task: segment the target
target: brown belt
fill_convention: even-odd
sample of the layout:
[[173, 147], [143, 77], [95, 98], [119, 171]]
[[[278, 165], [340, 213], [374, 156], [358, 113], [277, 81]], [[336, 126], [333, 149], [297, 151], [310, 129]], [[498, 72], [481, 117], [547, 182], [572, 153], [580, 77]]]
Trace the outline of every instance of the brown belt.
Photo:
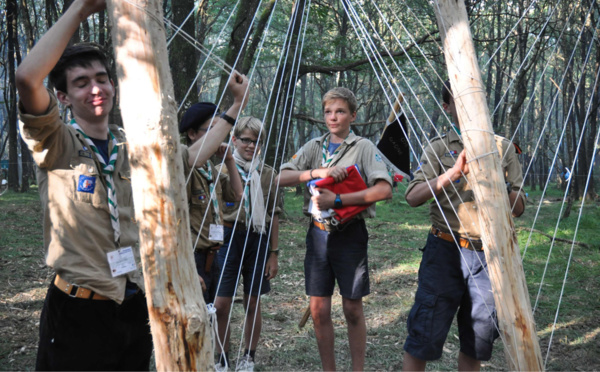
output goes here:
[[101, 295], [89, 289], [81, 287], [66, 281], [58, 275], [56, 275], [54, 282], [55, 287], [59, 289], [71, 297], [79, 298], [83, 299], [102, 300], [110, 300], [110, 298]]
[[214, 259], [217, 253], [221, 247], [220, 245], [216, 245], [216, 246], [211, 247], [206, 250], [206, 255], [207, 255], [205, 263], [205, 271], [208, 275], [211, 271], [211, 268], [214, 261]]
[[[236, 226], [236, 230], [247, 230], [246, 225], [243, 223], [238, 222], [235, 226]], [[234, 223], [224, 221], [223, 224], [225, 227], [232, 228], [234, 227]]]
[[[430, 233], [435, 236], [449, 242], [458, 242], [459, 246], [463, 248], [475, 251], [483, 251], [482, 242], [479, 240], [468, 239], [444, 232], [437, 228], [432, 226]], [[456, 241], [454, 240], [456, 236]]]

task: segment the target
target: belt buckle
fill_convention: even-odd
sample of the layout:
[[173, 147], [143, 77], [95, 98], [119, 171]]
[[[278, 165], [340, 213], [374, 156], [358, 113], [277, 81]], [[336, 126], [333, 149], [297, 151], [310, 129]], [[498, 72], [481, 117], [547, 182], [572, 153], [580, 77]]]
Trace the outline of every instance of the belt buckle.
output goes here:
[[[78, 286], [70, 283], [67, 283], [66, 292], [65, 292], [69, 297], [74, 298], [78, 298], [77, 295], [79, 288]], [[73, 295], [73, 290], [75, 290]]]

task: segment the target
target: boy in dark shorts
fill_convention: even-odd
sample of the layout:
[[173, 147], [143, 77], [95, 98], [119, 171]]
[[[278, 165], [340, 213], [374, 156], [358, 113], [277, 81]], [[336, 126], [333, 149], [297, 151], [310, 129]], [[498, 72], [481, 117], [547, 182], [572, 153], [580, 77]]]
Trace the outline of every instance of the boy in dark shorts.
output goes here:
[[[266, 137], [260, 120], [253, 117], [242, 117], [233, 131], [232, 143], [235, 149], [233, 154], [238, 171], [242, 176], [244, 187], [244, 196], [241, 203], [226, 203], [224, 208], [225, 242], [218, 256], [220, 265], [223, 271], [215, 305], [217, 312], [220, 339], [223, 343], [225, 355], [220, 358], [219, 366], [229, 365], [228, 353], [229, 349], [230, 329], [228, 321], [233, 297], [237, 286], [240, 269], [243, 277], [244, 289], [244, 305], [246, 316], [244, 333], [245, 351], [235, 370], [250, 371], [254, 368], [255, 353], [262, 327], [260, 295], [270, 292], [270, 280], [276, 276], [278, 269], [278, 246], [279, 214], [282, 208], [281, 199], [277, 191], [276, 172], [260, 160], [260, 151]], [[222, 169], [224, 174], [230, 174], [230, 170]]]
[[[354, 134], [349, 127], [356, 118], [357, 102], [353, 93], [345, 88], [337, 87], [324, 94], [322, 102], [328, 133], [307, 143], [292, 157], [291, 161], [281, 166], [280, 186], [292, 186], [320, 178], [333, 177], [336, 182], [342, 182], [348, 175], [347, 167], [357, 164], [363, 178], [368, 188], [361, 191], [337, 195], [327, 189], [317, 188], [319, 195], [311, 196], [307, 189], [304, 195], [304, 213], [311, 218], [306, 240], [307, 249], [305, 259], [305, 280], [306, 292], [310, 297], [310, 306], [323, 370], [335, 370], [334, 335], [331, 313], [331, 302], [336, 280], [340, 288], [344, 312], [348, 327], [348, 334], [353, 370], [363, 370], [366, 347], [366, 326], [363, 309], [362, 298], [370, 293], [368, 269], [368, 234], [364, 219], [375, 216], [375, 201], [392, 198], [392, 181], [380, 154], [373, 143]], [[351, 220], [330, 231], [329, 227], [309, 213], [309, 202], [319, 211], [356, 205], [370, 206]]]
[[[480, 369], [480, 361], [490, 360], [494, 340], [498, 337], [495, 307], [490, 280], [487, 271], [487, 263], [480, 238], [479, 223], [472, 188], [463, 177], [469, 172], [459, 128], [453, 125], [448, 133], [432, 140], [421, 160], [421, 165], [407, 189], [405, 196], [409, 205], [416, 207], [433, 198], [438, 199], [430, 204], [430, 218], [433, 225], [428, 236], [419, 271], [419, 282], [414, 305], [408, 317], [408, 336], [404, 346], [405, 353], [403, 369], [407, 371], [424, 370], [427, 362], [441, 358], [442, 349], [455, 314], [458, 320], [460, 344], [458, 371], [476, 371]], [[525, 196], [519, 191], [523, 181], [521, 168], [513, 144], [506, 139], [496, 135], [496, 141], [507, 183], [510, 203], [513, 208], [513, 216], [518, 217], [524, 212]], [[459, 122], [449, 83], [445, 82], [443, 89], [443, 107], [451, 116], [455, 123]]]
[[[202, 286], [205, 304], [214, 303], [220, 271], [216, 256], [223, 242], [223, 203], [239, 201], [242, 195], [242, 183], [231, 152], [226, 143], [222, 143], [216, 153], [217, 157], [224, 158], [225, 167], [232, 175], [228, 177], [219, 171], [210, 159], [200, 166], [191, 167], [188, 160], [192, 160], [187, 146], [183, 146], [184, 176], [190, 181], [186, 182], [192, 243], [197, 272]], [[187, 145], [191, 146], [195, 144], [203, 146], [202, 139], [218, 119], [219, 110], [215, 104], [206, 102], [201, 102], [193, 105], [186, 111], [179, 125], [179, 132], [185, 135]]]

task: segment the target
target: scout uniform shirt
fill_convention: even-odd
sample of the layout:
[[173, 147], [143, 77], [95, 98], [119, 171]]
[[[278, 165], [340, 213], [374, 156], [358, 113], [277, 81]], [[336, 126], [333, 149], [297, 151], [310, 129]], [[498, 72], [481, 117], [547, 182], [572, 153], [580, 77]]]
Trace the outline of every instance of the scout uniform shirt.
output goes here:
[[[265, 210], [266, 214], [263, 225], [268, 232], [272, 216], [281, 212], [283, 208], [283, 202], [281, 192], [277, 190], [276, 178], [277, 174], [272, 167], [264, 164], [258, 170], [260, 173], [261, 186], [263, 191]], [[223, 211], [224, 221], [234, 224], [237, 218], [239, 228], [240, 224], [245, 225], [246, 215], [244, 207], [240, 207], [241, 202], [226, 202]], [[218, 166], [221, 171], [229, 180], [228, 170], [223, 164]], [[246, 187], [245, 181], [242, 180], [242, 187]], [[252, 200], [250, 200], [250, 210], [252, 210]], [[244, 227], [249, 228], [249, 226]]]
[[[381, 155], [376, 147], [371, 141], [355, 135], [351, 131], [338, 149], [340, 153], [328, 165], [328, 167], [338, 166], [345, 167], [351, 166], [357, 164], [362, 177], [368, 187], [372, 187], [379, 180], [383, 180], [392, 185], [392, 181]], [[313, 139], [307, 143], [292, 157], [291, 161], [282, 165], [281, 170], [289, 169], [292, 170], [305, 170], [322, 168], [323, 150], [323, 143], [327, 141], [329, 133], [321, 137]], [[361, 219], [375, 217], [375, 202], [365, 210], [356, 216]], [[305, 186], [304, 195], [304, 202], [303, 211], [305, 215], [310, 216], [312, 215], [307, 211], [311, 196], [310, 191]]]
[[[215, 211], [211, 197], [210, 186], [209, 182], [204, 178], [198, 170], [189, 166], [189, 151], [187, 146], [182, 145], [182, 154], [184, 165], [184, 174], [186, 179], [192, 172], [190, 180], [187, 184], [186, 189], [188, 198], [190, 225], [192, 244], [195, 250], [205, 250], [222, 244], [223, 240], [209, 240], [210, 224], [216, 224]], [[212, 168], [212, 177], [214, 184], [214, 189], [219, 206], [218, 215], [222, 226], [223, 216], [223, 200], [230, 201], [234, 201], [236, 196], [231, 186], [228, 178], [223, 174], [218, 175], [218, 171], [209, 159], [207, 162]]]
[[57, 274], [68, 282], [90, 289], [119, 303], [123, 301], [127, 278], [143, 289], [138, 241], [138, 229], [134, 217], [129, 161], [124, 137], [116, 125], [109, 125], [109, 129], [119, 142], [117, 158], [113, 175], [117, 199], [120, 227], [120, 247], [132, 246], [137, 270], [112, 278], [107, 253], [115, 251], [114, 231], [111, 222], [106, 185], [101, 166], [83, 136], [70, 125], [65, 124], [60, 117], [56, 97], [49, 91], [51, 100], [46, 114], [35, 116], [25, 113], [23, 107], [19, 105], [22, 135], [37, 165], [37, 177], [42, 205], [44, 210], [44, 241], [47, 265], [53, 267]]
[[[430, 205], [430, 219], [433, 225], [443, 231], [448, 232], [452, 231], [462, 236], [477, 239], [481, 237], [475, 200], [471, 184], [468, 184], [465, 176], [445, 188], [437, 197], [441, 210], [434, 199]], [[446, 135], [434, 138], [425, 150], [421, 159], [421, 163], [407, 189], [406, 194], [416, 185], [437, 177], [454, 166], [455, 160], [464, 148], [461, 138], [454, 130], [450, 130]], [[514, 147], [510, 141], [500, 136], [495, 136], [497, 146], [499, 153], [493, 155], [502, 157], [502, 166], [506, 182], [510, 182], [514, 191], [519, 191], [523, 182], [522, 170]], [[525, 204], [524, 195], [520, 191], [519, 195]]]

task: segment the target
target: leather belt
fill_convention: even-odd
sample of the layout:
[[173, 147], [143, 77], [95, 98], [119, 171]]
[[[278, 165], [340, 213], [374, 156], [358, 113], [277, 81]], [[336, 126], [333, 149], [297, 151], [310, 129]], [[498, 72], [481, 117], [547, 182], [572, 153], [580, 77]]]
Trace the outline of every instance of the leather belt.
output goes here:
[[[463, 248], [475, 251], [483, 251], [483, 248], [481, 240], [477, 240], [464, 238], [450, 233], [447, 233], [439, 229], [432, 225], [430, 232], [433, 235], [446, 241], [455, 243], [458, 242], [459, 246]], [[454, 240], [456, 236], [456, 241]]]
[[220, 245], [216, 245], [207, 249], [206, 252], [205, 270], [206, 274], [210, 274], [213, 262], [216, 255], [221, 247]]
[[[238, 222], [236, 225], [236, 230], [247, 230], [246, 225], [243, 223]], [[223, 221], [223, 225], [226, 227], [231, 228], [233, 229], [234, 225], [234, 223]]]
[[56, 275], [54, 282], [55, 287], [71, 297], [84, 299], [101, 300], [110, 300], [110, 298], [101, 295], [89, 289], [78, 286], [74, 284], [68, 282], [62, 278], [58, 275]]

